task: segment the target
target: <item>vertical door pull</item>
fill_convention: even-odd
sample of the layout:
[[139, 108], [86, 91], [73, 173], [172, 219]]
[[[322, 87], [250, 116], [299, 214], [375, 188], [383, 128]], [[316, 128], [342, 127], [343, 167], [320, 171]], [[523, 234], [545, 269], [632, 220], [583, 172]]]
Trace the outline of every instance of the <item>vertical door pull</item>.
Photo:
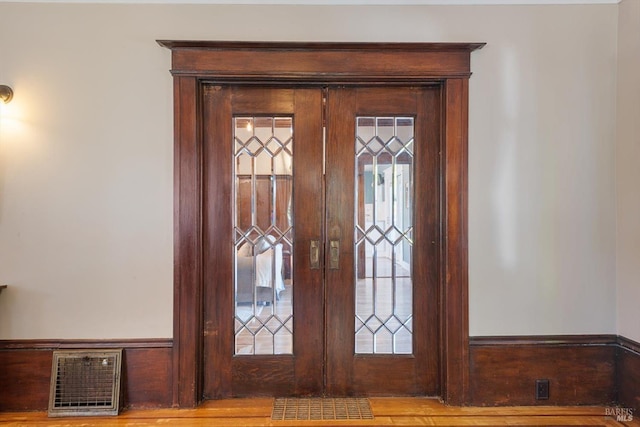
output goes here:
[[310, 268], [313, 269], [319, 269], [320, 267], [320, 261], [319, 248], [320, 244], [319, 240], [311, 240], [310, 243]]
[[330, 254], [329, 268], [335, 270], [339, 269], [339, 250], [340, 244], [338, 240], [331, 240], [330, 242], [330, 246], [329, 250]]

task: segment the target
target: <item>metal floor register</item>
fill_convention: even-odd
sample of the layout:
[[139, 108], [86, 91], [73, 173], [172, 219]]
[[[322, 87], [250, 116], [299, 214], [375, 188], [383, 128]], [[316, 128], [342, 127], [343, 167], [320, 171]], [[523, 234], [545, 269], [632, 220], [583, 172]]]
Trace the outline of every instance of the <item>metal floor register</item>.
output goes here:
[[370, 419], [374, 419], [370, 405], [369, 400], [365, 398], [277, 398], [274, 402], [272, 414], [272, 420], [347, 420]]

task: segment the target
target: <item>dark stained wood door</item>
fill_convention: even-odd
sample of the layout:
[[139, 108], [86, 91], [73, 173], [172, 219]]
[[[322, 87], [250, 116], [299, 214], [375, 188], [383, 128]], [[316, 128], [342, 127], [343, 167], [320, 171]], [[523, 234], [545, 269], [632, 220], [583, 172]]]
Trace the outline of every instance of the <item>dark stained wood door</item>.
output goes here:
[[[440, 227], [440, 114], [441, 86], [395, 87], [332, 87], [324, 88], [205, 85], [203, 96], [203, 219], [203, 397], [318, 395], [439, 395], [438, 302]], [[263, 283], [259, 271], [266, 258], [268, 275]], [[293, 140], [286, 140], [287, 128]]]
[[334, 242], [339, 242], [340, 253], [339, 266], [325, 270], [326, 303], [326, 392], [331, 395], [435, 395], [439, 393], [438, 353], [439, 207], [439, 109], [440, 89], [436, 87], [347, 88], [329, 88], [327, 101], [326, 182], [326, 220], [327, 248]]
[[[203, 102], [204, 175], [203, 220], [204, 287], [203, 330], [204, 397], [208, 399], [235, 396], [319, 395], [323, 389], [323, 270], [310, 268], [309, 242], [322, 240], [324, 207], [323, 200], [322, 91], [318, 89], [296, 88], [272, 88], [210, 85], [204, 87]], [[290, 277], [286, 279], [284, 263], [289, 263]]]

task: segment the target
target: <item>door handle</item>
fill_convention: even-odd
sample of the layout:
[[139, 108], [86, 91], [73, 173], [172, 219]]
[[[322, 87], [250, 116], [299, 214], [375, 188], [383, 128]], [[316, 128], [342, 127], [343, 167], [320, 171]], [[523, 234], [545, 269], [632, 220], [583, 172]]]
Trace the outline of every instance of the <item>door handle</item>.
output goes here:
[[331, 240], [329, 250], [329, 269], [335, 270], [339, 269], [339, 262], [340, 242], [337, 240]]
[[320, 267], [320, 254], [319, 256], [320, 249], [319, 251], [320, 244], [319, 240], [311, 240], [310, 243], [310, 269], [319, 269]]

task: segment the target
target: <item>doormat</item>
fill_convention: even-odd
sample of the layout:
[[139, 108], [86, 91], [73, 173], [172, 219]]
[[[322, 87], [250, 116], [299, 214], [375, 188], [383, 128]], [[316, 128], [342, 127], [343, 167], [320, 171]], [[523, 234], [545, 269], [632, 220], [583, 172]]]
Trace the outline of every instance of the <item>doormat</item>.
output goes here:
[[374, 419], [370, 405], [369, 400], [365, 398], [276, 398], [274, 402], [272, 413], [272, 420], [349, 420], [370, 419]]

